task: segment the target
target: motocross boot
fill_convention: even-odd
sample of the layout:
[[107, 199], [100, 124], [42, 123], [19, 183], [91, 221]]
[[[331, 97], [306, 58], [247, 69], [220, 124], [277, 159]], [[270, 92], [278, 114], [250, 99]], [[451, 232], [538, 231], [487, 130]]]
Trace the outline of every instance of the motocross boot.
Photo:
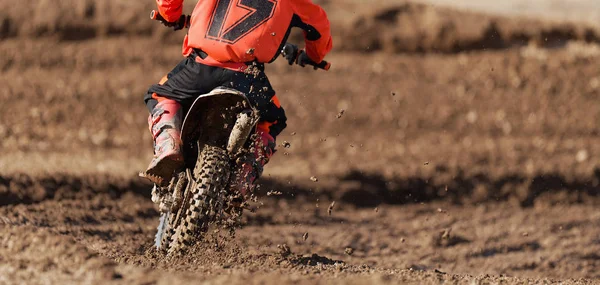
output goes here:
[[232, 185], [232, 189], [235, 191], [239, 191], [242, 197], [246, 197], [254, 192], [255, 182], [262, 174], [264, 168], [275, 151], [275, 140], [268, 132], [258, 129], [253, 137], [255, 138], [248, 154], [244, 158], [241, 165], [235, 175]]
[[176, 170], [183, 168], [184, 164], [184, 158], [182, 152], [181, 130], [182, 118], [182, 111], [179, 103], [170, 99], [163, 99], [156, 105], [148, 119], [149, 128], [153, 136], [154, 142], [154, 156], [152, 160], [143, 175], [145, 177], [154, 183], [160, 186], [165, 186], [171, 179]]

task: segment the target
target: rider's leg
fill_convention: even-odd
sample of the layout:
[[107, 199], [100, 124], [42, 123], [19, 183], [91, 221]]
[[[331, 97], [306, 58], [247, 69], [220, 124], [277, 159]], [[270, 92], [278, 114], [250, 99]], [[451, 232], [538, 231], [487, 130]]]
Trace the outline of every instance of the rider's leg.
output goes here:
[[161, 185], [169, 182], [175, 170], [182, 168], [184, 164], [184, 158], [181, 150], [182, 144], [180, 136], [182, 120], [182, 114], [181, 105], [174, 100], [162, 97], [154, 93], [153, 98], [158, 101], [151, 113], [148, 119], [149, 128], [154, 140], [154, 156], [145, 172], [146, 177], [156, 184]]
[[154, 157], [144, 174], [150, 180], [159, 185], [169, 183], [174, 172], [184, 166], [184, 161], [181, 151], [181, 140], [180, 136], [183, 112], [182, 110], [187, 102], [191, 102], [200, 95], [207, 93], [221, 84], [222, 70], [216, 67], [207, 66], [196, 62], [193, 55], [183, 60], [174, 68], [157, 84], [151, 86], [144, 98], [147, 107], [150, 112], [149, 126], [154, 139]]
[[244, 197], [252, 193], [254, 189], [256, 180], [261, 176], [265, 165], [267, 164], [272, 156], [275, 152], [275, 138], [273, 137], [259, 125], [254, 136], [251, 137], [255, 139], [251, 143], [250, 151], [239, 167], [234, 182], [233, 189], [236, 189]]
[[285, 127], [286, 118], [283, 110], [280, 105], [277, 97], [273, 96], [269, 105], [263, 112], [268, 112], [273, 115], [278, 119], [272, 122], [264, 120], [259, 122], [256, 129], [255, 135], [251, 136], [254, 140], [251, 143], [250, 152], [243, 161], [236, 174], [232, 189], [237, 189], [243, 197], [251, 194], [254, 190], [256, 180], [261, 176], [265, 166], [269, 161], [275, 152], [276, 143], [275, 136], [279, 134]]
[[271, 85], [264, 71], [264, 65], [260, 64], [256, 64], [252, 66], [258, 69], [258, 73], [253, 72], [249, 73], [228, 71], [224, 73], [225, 84], [232, 83], [232, 87], [246, 94], [252, 106], [258, 110], [260, 119], [252, 144], [250, 151], [232, 178], [230, 190], [237, 191], [244, 196], [251, 194], [255, 187], [255, 183], [262, 173], [264, 167], [268, 162], [275, 151], [275, 139], [283, 130], [286, 126], [286, 118], [284, 109], [282, 108], [274, 90]]

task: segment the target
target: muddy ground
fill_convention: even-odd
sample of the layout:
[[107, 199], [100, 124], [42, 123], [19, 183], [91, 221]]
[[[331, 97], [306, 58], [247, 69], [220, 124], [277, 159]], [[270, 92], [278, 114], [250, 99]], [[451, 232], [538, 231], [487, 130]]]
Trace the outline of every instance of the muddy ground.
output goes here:
[[[159, 284], [206, 281], [214, 284], [345, 283], [394, 284], [401, 283], [498, 284], [533, 283], [594, 284], [600, 281], [600, 211], [600, 130], [600, 66], [599, 26], [526, 18], [509, 18], [395, 1], [375, 1], [367, 8], [362, 1], [320, 1], [331, 14], [337, 47], [328, 59], [335, 65], [328, 73], [274, 63], [267, 70], [288, 115], [288, 128], [278, 139], [280, 144], [287, 140], [291, 147], [281, 148], [265, 172], [256, 213], [245, 213], [244, 226], [233, 236], [215, 232], [186, 255], [167, 260], [151, 248], [159, 214], [149, 198], [150, 185], [136, 178], [152, 154], [142, 97], [146, 89], [179, 61], [181, 32], [173, 34], [146, 19], [151, 3], [112, 1], [24, 1], [20, 7], [0, 1], [0, 145], [0, 284], [113, 283], [134, 284]], [[272, 189], [283, 193], [278, 196], [265, 195]], [[336, 201], [330, 216], [327, 208]]]

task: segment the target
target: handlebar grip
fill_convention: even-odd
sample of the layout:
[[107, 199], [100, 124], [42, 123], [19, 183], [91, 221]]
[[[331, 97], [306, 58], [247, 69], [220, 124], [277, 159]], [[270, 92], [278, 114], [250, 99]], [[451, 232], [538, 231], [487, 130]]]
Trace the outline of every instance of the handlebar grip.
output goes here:
[[[320, 69], [327, 71], [330, 69], [331, 65], [332, 64], [324, 60], [319, 63], [317, 63], [311, 60], [310, 58], [306, 57], [305, 57], [303, 61], [303, 64], [313, 66], [315, 70]], [[304, 52], [303, 50], [302, 53]]]
[[319, 68], [327, 71], [331, 68], [331, 63], [328, 62], [324, 60], [322, 62], [317, 64], [313, 64], [313, 65], [315, 68]]
[[150, 14], [150, 18], [153, 20], [164, 21], [166, 21], [158, 11], [154, 10], [152, 10]]

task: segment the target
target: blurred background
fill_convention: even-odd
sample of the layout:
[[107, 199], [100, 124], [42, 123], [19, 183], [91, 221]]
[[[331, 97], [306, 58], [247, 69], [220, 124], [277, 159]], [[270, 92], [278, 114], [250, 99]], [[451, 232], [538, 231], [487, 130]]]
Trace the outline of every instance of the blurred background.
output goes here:
[[[310, 223], [324, 240], [296, 246], [299, 254], [318, 253], [334, 259], [348, 258], [343, 249], [350, 246], [358, 252], [347, 262], [387, 268], [416, 268], [474, 274], [506, 274], [516, 276], [566, 278], [599, 277], [598, 241], [600, 178], [600, 0], [491, 1], [314, 0], [329, 12], [335, 49], [327, 58], [334, 67], [328, 72], [289, 66], [283, 60], [268, 66], [267, 73], [288, 115], [288, 127], [277, 143], [290, 142], [290, 148], [281, 147], [266, 169], [261, 193], [276, 190], [284, 195], [267, 198], [265, 207], [291, 213], [297, 218], [278, 218], [268, 210], [249, 216], [248, 227], [240, 233], [250, 245], [283, 242], [294, 244], [297, 233], [287, 226], [298, 223]], [[152, 157], [151, 140], [147, 127], [147, 112], [142, 99], [147, 89], [181, 60], [181, 42], [185, 31], [174, 32], [149, 19], [154, 1], [90, 0], [25, 0], [18, 3], [0, 0], [0, 150], [0, 208], [11, 224], [39, 227], [34, 221], [60, 203], [76, 198], [91, 199], [100, 208], [112, 206], [109, 220], [119, 223], [123, 211], [141, 226], [138, 232], [121, 225], [111, 231], [128, 237], [126, 242], [110, 235], [102, 237], [80, 232], [97, 226], [85, 222], [87, 206], [54, 214], [80, 220], [80, 228], [73, 230], [73, 223], [50, 224], [50, 228], [64, 227], [62, 234], [80, 241], [90, 249], [102, 244], [99, 255], [121, 261], [110, 247], [122, 243], [133, 248], [124, 251], [129, 264], [154, 266], [158, 263], [145, 263], [143, 248], [150, 241], [157, 213], [148, 199], [147, 185], [136, 177]], [[339, 223], [320, 217], [332, 200], [358, 235], [336, 234]], [[387, 220], [376, 220], [374, 208], [387, 209]], [[456, 239], [440, 239], [440, 234], [452, 228]], [[190, 14], [196, 1], [186, 1], [184, 11]], [[141, 212], [126, 212], [126, 205], [137, 205]], [[10, 229], [15, 237], [24, 238], [16, 226]], [[257, 235], [257, 229], [273, 233], [268, 237]], [[434, 223], [431, 215], [446, 214]], [[300, 33], [290, 38], [300, 45]], [[376, 230], [381, 236], [366, 235]], [[374, 228], [363, 227], [368, 220]]]

